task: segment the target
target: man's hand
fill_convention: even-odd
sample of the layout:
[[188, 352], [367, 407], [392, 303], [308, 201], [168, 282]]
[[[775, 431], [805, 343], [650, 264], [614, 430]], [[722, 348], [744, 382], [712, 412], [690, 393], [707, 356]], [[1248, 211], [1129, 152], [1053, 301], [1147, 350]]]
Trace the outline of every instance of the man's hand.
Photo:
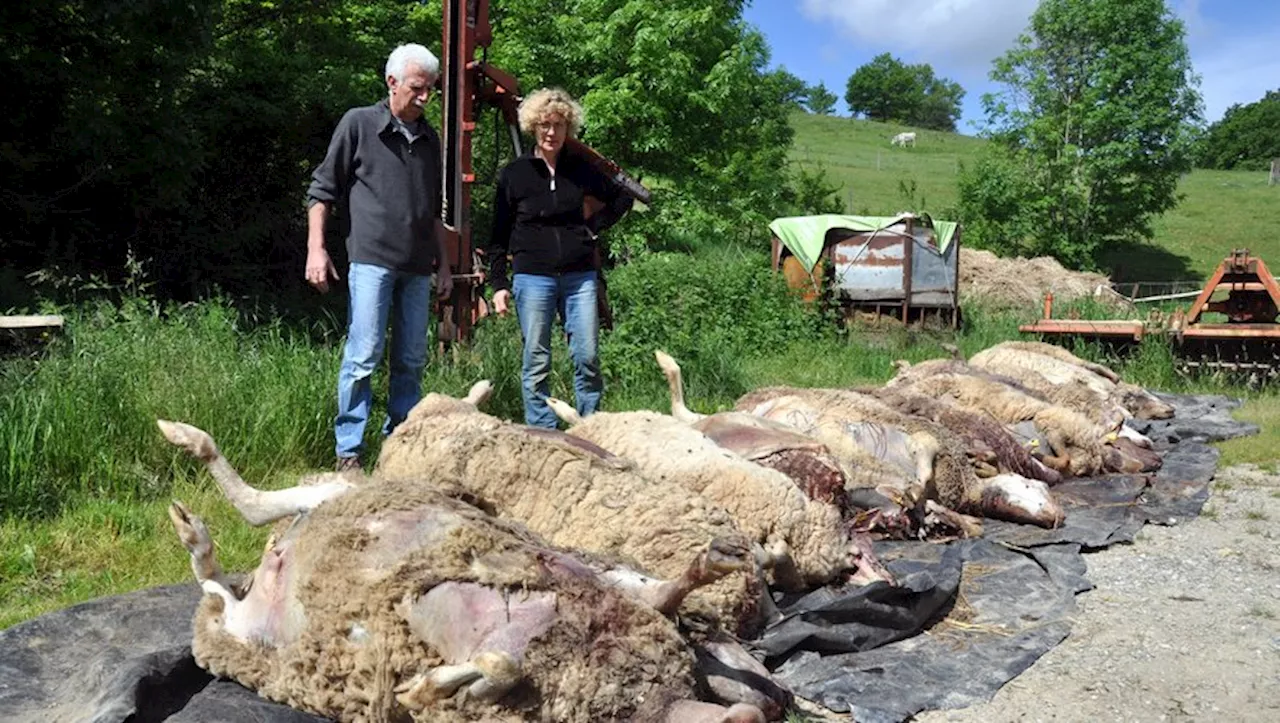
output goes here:
[[452, 272], [446, 267], [438, 271], [435, 276], [436, 282], [437, 297], [442, 300], [447, 300], [452, 295], [453, 287]]
[[493, 298], [494, 309], [500, 316], [504, 316], [508, 313], [511, 296], [511, 292], [505, 288], [496, 292]]
[[326, 293], [329, 289], [329, 279], [336, 281], [340, 279], [335, 266], [326, 250], [322, 248], [314, 248], [308, 251], [305, 272], [306, 281], [322, 293]]

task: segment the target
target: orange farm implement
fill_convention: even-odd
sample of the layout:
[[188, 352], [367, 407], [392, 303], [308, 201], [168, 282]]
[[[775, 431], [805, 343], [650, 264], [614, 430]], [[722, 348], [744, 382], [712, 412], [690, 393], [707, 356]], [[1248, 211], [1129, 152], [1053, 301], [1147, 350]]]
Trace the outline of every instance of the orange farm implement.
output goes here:
[[1280, 375], [1280, 286], [1261, 259], [1250, 255], [1248, 249], [1238, 249], [1225, 258], [1188, 309], [1155, 317], [1151, 321], [1059, 319], [1052, 317], [1052, 296], [1046, 296], [1043, 318], [1034, 323], [1020, 326], [1020, 331], [1050, 340], [1076, 338], [1119, 344], [1141, 341], [1147, 335], [1163, 335], [1170, 340], [1178, 368], [1185, 373], [1216, 372], [1244, 378], [1256, 384], [1267, 382]]

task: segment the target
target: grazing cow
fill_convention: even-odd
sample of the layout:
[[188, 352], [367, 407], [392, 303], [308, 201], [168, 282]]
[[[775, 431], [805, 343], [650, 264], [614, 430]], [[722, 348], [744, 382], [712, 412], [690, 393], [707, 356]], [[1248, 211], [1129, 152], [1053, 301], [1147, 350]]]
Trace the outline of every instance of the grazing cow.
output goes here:
[[914, 148], [917, 133], [913, 132], [904, 132], [894, 136], [891, 141], [891, 145], [898, 146], [905, 146], [910, 145]]

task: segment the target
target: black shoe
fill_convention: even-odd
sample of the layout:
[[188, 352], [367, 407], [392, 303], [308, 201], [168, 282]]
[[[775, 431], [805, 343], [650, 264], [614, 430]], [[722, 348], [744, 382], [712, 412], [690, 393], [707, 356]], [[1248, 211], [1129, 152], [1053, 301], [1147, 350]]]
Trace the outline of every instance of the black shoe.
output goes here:
[[358, 471], [363, 471], [360, 458], [357, 454], [356, 456], [342, 457], [338, 457], [335, 467], [335, 471], [339, 472]]

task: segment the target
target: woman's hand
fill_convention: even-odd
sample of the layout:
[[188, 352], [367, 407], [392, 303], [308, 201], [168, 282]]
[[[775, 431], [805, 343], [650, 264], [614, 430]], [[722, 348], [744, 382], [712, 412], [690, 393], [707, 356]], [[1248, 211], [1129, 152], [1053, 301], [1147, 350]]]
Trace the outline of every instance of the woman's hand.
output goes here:
[[511, 291], [503, 289], [496, 292], [493, 298], [494, 310], [501, 316], [506, 316], [508, 312], [511, 295]]

